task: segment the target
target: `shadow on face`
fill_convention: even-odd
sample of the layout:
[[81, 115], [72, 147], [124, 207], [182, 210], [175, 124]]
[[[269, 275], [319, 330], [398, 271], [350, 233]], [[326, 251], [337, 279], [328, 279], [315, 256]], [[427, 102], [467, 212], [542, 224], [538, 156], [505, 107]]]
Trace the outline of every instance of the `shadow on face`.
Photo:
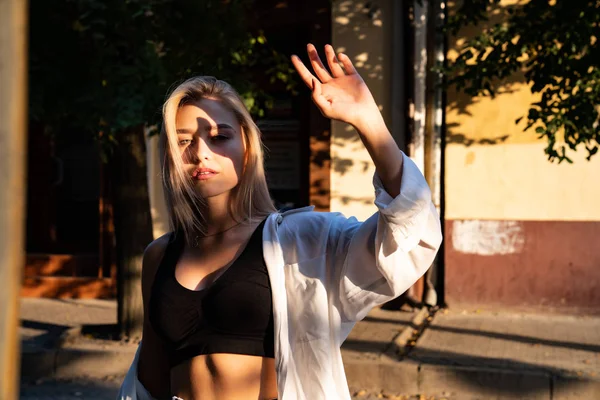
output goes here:
[[242, 129], [234, 113], [221, 101], [213, 99], [204, 99], [182, 106], [178, 111], [176, 118], [177, 137], [179, 152], [187, 172], [194, 181], [194, 185], [202, 197], [208, 198], [222, 195], [229, 192], [240, 183], [245, 160], [245, 145], [242, 135]]

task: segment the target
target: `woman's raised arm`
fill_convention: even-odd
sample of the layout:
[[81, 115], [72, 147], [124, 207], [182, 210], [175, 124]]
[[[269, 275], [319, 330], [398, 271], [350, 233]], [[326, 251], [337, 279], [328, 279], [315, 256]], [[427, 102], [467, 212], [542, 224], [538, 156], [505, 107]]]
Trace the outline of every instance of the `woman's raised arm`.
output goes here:
[[431, 193], [426, 181], [416, 165], [399, 149], [386, 126], [370, 91], [346, 55], [340, 54], [336, 57], [333, 48], [327, 44], [325, 52], [329, 70], [325, 68], [314, 46], [308, 44], [308, 53], [314, 76], [296, 55], [292, 57], [292, 62], [305, 83], [312, 91], [312, 99], [325, 117], [348, 123], [354, 127], [370, 155], [376, 168], [373, 180], [377, 212], [365, 222], [359, 222], [356, 218], [335, 214], [329, 225], [329, 243], [335, 256], [331, 258], [337, 282], [336, 291], [344, 317], [348, 320], [360, 320], [375, 306], [400, 295], [419, 279], [431, 265], [440, 246], [442, 238], [440, 219], [431, 200]]
[[325, 45], [325, 51], [329, 72], [324, 66], [314, 46], [310, 43], [307, 48], [309, 59], [315, 74], [314, 76], [297, 56], [292, 56], [292, 62], [304, 82], [312, 91], [312, 97], [313, 101], [325, 117], [347, 123], [354, 127], [370, 155], [385, 189], [392, 197], [396, 197], [400, 191], [403, 159], [402, 154], [386, 126], [380, 111], [369, 89], [354, 67], [348, 56], [342, 53], [336, 56], [331, 45]]

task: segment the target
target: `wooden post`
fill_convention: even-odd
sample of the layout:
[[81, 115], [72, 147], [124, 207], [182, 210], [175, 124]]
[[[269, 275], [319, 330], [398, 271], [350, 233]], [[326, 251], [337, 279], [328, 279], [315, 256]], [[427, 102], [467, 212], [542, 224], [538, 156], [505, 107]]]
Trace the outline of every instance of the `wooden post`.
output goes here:
[[141, 291], [142, 260], [145, 247], [153, 240], [152, 231], [152, 223], [147, 181], [145, 140], [143, 124], [118, 133], [118, 144], [112, 160], [112, 175], [113, 203], [117, 261], [117, 274], [118, 319], [120, 336], [135, 339], [141, 338], [143, 325], [143, 305]]
[[20, 342], [18, 335], [19, 296], [24, 258], [25, 163], [27, 88], [27, 0], [0, 0], [0, 281], [2, 285], [0, 292], [0, 399], [12, 400], [18, 398], [20, 363]]

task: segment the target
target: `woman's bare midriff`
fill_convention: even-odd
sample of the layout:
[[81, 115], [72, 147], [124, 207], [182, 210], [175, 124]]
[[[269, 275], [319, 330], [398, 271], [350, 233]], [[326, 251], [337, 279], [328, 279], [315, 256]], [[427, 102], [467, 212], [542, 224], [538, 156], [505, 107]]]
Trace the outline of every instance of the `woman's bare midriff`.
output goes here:
[[247, 400], [251, 399], [264, 400], [277, 399], [277, 385], [275, 365], [274, 359], [261, 357], [235, 354], [213, 354], [199, 356], [171, 368], [171, 388], [172, 394], [186, 400]]

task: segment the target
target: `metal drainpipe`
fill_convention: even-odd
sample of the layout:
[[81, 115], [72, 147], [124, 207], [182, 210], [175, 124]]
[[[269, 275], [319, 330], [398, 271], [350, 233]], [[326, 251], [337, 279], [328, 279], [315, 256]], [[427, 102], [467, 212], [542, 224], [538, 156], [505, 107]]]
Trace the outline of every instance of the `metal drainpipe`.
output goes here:
[[[433, 0], [431, 13], [433, 17], [429, 24], [431, 37], [430, 46], [431, 61], [428, 65], [429, 82], [427, 116], [427, 126], [425, 142], [425, 176], [432, 191], [432, 199], [439, 215], [442, 215], [441, 205], [442, 181], [442, 152], [444, 111], [443, 96], [443, 76], [439, 73], [431, 71], [431, 67], [445, 63], [445, 37], [441, 29], [445, 21], [445, 0]], [[443, 254], [438, 253], [433, 265], [427, 272], [425, 276], [425, 284], [424, 303], [430, 306], [438, 305], [439, 299], [436, 284], [443, 275]]]
[[[426, 156], [428, 152], [426, 151], [427, 99], [428, 55], [428, 22], [429, 0], [414, 0], [413, 5], [413, 25], [414, 29], [413, 42], [414, 61], [413, 66], [413, 74], [414, 84], [413, 101], [411, 113], [413, 120], [413, 131], [409, 148], [411, 157], [426, 178], [428, 170]], [[430, 281], [430, 276], [432, 268], [430, 268], [424, 278], [424, 286], [423, 301], [427, 304], [437, 301], [435, 290]], [[415, 286], [410, 288], [408, 293], [410, 297], [415, 298]]]
[[413, 116], [414, 126], [410, 148], [410, 155], [421, 171], [425, 175], [425, 138], [426, 116], [426, 99], [427, 57], [427, 40], [428, 0], [414, 0], [414, 61], [414, 103], [412, 112]]
[[[445, 37], [439, 30], [445, 19], [445, 0], [413, 0], [413, 88], [412, 92], [413, 102], [410, 106], [409, 115], [413, 122], [413, 131], [408, 139], [407, 125], [405, 116], [407, 92], [402, 60], [408, 55], [403, 43], [404, 33], [403, 29], [404, 13], [402, 2], [394, 1], [393, 54], [392, 64], [394, 67], [392, 85], [392, 132], [401, 149], [407, 149], [410, 156], [425, 176], [432, 190], [432, 199], [439, 214], [441, 210], [442, 176], [442, 160], [443, 124], [444, 118], [443, 91], [439, 84], [442, 78], [439, 74], [433, 74], [429, 71], [433, 63], [443, 62], [445, 57]], [[443, 296], [443, 276], [442, 264], [443, 258], [440, 254], [424, 277], [425, 283], [423, 302], [434, 307]], [[414, 287], [410, 287], [408, 294], [414, 298]], [[430, 15], [434, 15], [435, 19], [431, 22]], [[442, 290], [438, 297], [438, 289]]]

